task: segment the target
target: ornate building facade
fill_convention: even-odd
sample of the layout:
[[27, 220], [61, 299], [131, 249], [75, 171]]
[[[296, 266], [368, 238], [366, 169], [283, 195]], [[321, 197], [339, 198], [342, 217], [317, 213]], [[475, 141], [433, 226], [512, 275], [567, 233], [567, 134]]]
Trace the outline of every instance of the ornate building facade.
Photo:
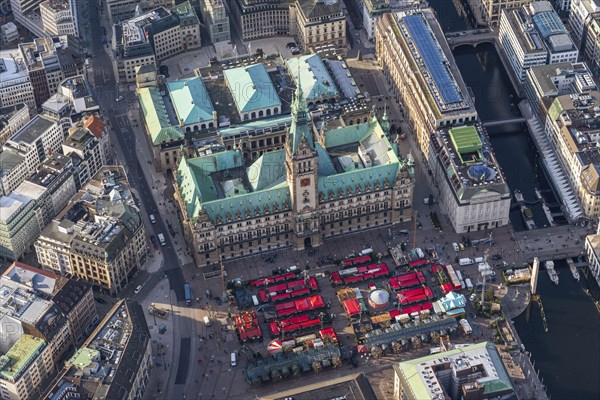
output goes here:
[[389, 142], [387, 136], [389, 127], [386, 114], [380, 123], [374, 115], [365, 123], [330, 130], [314, 128], [299, 81], [292, 104], [292, 120], [286, 134], [284, 148], [266, 152], [250, 165], [245, 166], [240, 144], [231, 150], [209, 154], [191, 159], [183, 158], [176, 172], [177, 183], [175, 196], [180, 207], [187, 246], [191, 249], [197, 266], [216, 264], [220, 258], [231, 259], [289, 246], [297, 250], [320, 246], [324, 240], [345, 234], [412, 219], [414, 173], [412, 163], [399, 156], [396, 145]]

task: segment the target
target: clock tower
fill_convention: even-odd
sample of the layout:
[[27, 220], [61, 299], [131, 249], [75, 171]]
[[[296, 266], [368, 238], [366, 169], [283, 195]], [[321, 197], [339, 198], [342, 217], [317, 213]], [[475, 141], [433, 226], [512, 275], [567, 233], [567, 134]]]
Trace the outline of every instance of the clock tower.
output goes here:
[[286, 146], [286, 165], [287, 181], [290, 191], [292, 214], [291, 226], [293, 231], [292, 242], [294, 249], [301, 250], [306, 248], [318, 246], [322, 243], [319, 211], [318, 182], [318, 157], [313, 137], [312, 126], [301, 86], [300, 78], [298, 76], [298, 82], [292, 103], [292, 122], [289, 128]]

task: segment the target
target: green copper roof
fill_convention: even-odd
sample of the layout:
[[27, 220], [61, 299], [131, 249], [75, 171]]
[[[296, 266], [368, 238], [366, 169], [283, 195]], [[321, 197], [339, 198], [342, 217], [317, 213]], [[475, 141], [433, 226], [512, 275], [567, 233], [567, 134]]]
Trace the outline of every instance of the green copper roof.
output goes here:
[[472, 126], [462, 126], [449, 129], [449, 135], [455, 148], [457, 152], [461, 154], [478, 152], [483, 146], [483, 145], [476, 127]]
[[84, 347], [78, 350], [71, 358], [67, 363], [81, 369], [88, 367], [95, 359], [99, 359], [101, 353], [97, 350]]
[[172, 125], [170, 120], [159, 88], [155, 87], [144, 88], [138, 89], [138, 98], [144, 117], [147, 129], [153, 144], [158, 144], [180, 139], [184, 137], [183, 131], [178, 127]]
[[285, 160], [286, 155], [284, 150], [278, 150], [265, 153], [257, 160], [253, 164], [247, 168], [247, 176], [254, 191], [259, 191], [267, 188], [271, 186], [275, 183], [279, 183], [281, 179], [286, 177]]
[[214, 108], [203, 81], [201, 77], [193, 77], [195, 78], [184, 79], [172, 82], [168, 82], [167, 86], [171, 100], [178, 118], [183, 125], [212, 121]]
[[318, 176], [328, 176], [332, 175], [336, 173], [336, 171], [330, 156], [328, 152], [321, 146], [318, 142], [315, 146], [317, 151], [318, 159]]
[[296, 154], [300, 143], [305, 140], [309, 147], [309, 148], [314, 149], [314, 142], [313, 133], [309, 124], [309, 115], [306, 102], [303, 91], [301, 79], [298, 79], [296, 85], [291, 107], [292, 121], [289, 132], [288, 146], [292, 146], [291, 150], [292, 154]]
[[297, 84], [300, 76], [304, 89], [304, 97], [307, 102], [314, 102], [326, 98], [328, 99], [339, 95], [338, 91], [320, 56], [316, 54], [312, 54], [294, 58], [287, 59], [286, 63], [291, 74]]
[[239, 112], [244, 113], [271, 107], [281, 107], [281, 103], [279, 98], [267, 71], [263, 64], [256, 64], [248, 66], [224, 70], [225, 79], [233, 97]]

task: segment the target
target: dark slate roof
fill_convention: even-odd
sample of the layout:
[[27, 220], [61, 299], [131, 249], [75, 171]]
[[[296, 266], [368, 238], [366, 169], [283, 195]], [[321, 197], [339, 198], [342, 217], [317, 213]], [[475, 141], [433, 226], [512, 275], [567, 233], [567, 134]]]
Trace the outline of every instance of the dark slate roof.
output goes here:
[[339, 2], [328, 4], [322, 1], [318, 0], [299, 0], [298, 3], [300, 6], [304, 15], [308, 19], [321, 18], [329, 16], [333, 14], [337, 14], [341, 11]]

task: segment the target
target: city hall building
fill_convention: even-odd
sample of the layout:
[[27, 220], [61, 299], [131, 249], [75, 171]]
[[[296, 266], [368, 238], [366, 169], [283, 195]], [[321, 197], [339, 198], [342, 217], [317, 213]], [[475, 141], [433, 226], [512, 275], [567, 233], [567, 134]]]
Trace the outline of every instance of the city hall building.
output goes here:
[[374, 115], [364, 123], [328, 130], [315, 128], [309, 115], [301, 84], [299, 80], [292, 104], [292, 116], [283, 148], [265, 152], [251, 164], [245, 165], [240, 143], [233, 149], [220, 152], [213, 152], [194, 158], [182, 158], [176, 171], [176, 198], [181, 211], [187, 245], [192, 250], [197, 267], [218, 263], [220, 258], [226, 260], [290, 246], [297, 250], [320, 246], [326, 239], [383, 225], [410, 220], [414, 180], [414, 169], [411, 162], [399, 156], [396, 145], [389, 142], [387, 137], [389, 125], [385, 114], [380, 123]]

